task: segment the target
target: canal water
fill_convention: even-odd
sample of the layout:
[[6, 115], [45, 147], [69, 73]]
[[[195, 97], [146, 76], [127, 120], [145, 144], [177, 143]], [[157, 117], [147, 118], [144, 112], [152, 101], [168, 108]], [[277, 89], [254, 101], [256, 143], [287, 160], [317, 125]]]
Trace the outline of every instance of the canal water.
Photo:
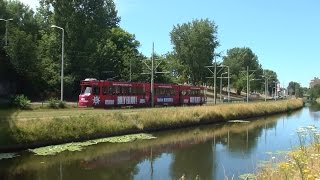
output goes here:
[[153, 133], [158, 138], [149, 140], [139, 140], [129, 143], [103, 143], [87, 147], [83, 150], [79, 152], [63, 152], [56, 155], [46, 156], [39, 156], [27, 151], [18, 153], [16, 157], [9, 159], [0, 159], [0, 179], [35, 179], [44, 180], [51, 179], [55, 180], [62, 179], [113, 179], [117, 180], [132, 179], [158, 179], [168, 180], [173, 179], [178, 179], [183, 176], [187, 179], [194, 179], [198, 176], [202, 179], [239, 179], [239, 176], [248, 173], [254, 173], [266, 163], [274, 163], [281, 160], [289, 150], [300, 145], [297, 134], [297, 128], [313, 125], [320, 129], [320, 107], [311, 106], [291, 113], [256, 119], [251, 119], [250, 122], [234, 123], [227, 123], [219, 124]]

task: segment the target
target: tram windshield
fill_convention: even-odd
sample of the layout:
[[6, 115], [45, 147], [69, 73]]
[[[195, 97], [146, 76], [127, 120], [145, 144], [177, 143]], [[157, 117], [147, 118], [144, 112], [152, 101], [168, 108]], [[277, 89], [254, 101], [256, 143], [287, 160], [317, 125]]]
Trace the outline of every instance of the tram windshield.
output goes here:
[[92, 92], [92, 87], [90, 86], [83, 86], [81, 90], [81, 94], [91, 94]]

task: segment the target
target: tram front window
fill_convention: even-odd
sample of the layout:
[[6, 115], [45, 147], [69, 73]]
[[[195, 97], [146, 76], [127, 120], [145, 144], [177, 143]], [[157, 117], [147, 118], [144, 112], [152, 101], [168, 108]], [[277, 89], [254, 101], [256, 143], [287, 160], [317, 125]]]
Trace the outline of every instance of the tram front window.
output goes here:
[[92, 92], [92, 87], [90, 86], [86, 86], [82, 88], [81, 94], [91, 94]]

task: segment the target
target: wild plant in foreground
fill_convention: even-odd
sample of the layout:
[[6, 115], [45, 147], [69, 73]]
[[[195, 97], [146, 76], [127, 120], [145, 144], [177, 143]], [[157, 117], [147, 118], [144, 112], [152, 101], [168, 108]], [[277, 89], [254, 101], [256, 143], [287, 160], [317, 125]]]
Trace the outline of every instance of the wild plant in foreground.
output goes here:
[[305, 126], [307, 127], [302, 127], [297, 130], [298, 139], [299, 143], [299, 148], [289, 153], [285, 160], [279, 163], [278, 164], [277, 168], [267, 167], [263, 168], [261, 172], [257, 174], [257, 179], [295, 179], [310, 180], [314, 180], [320, 177], [320, 156], [319, 152], [320, 148], [319, 140], [320, 134], [315, 126]]

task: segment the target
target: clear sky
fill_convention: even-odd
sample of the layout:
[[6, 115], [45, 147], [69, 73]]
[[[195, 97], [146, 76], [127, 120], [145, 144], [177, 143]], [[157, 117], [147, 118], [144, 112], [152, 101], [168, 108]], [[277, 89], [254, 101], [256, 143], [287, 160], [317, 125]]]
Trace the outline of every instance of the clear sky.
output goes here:
[[[203, 0], [199, 1], [191, 0], [116, 0], [118, 14], [121, 18], [120, 26], [129, 32], [135, 34], [136, 38], [141, 44], [140, 51], [147, 56], [151, 55], [153, 41], [155, 44], [155, 49], [156, 53], [163, 54], [172, 50], [169, 33], [175, 25], [192, 21], [194, 19], [207, 18], [215, 22], [218, 27], [218, 38], [221, 45], [216, 52], [226, 52], [227, 50], [236, 47], [250, 47], [258, 57], [260, 63], [264, 69], [270, 69], [274, 71], [278, 74], [278, 79], [286, 86], [291, 81], [299, 82], [302, 86], [307, 87], [311, 79], [320, 75], [320, 0], [314, 0], [218, 0]], [[38, 0], [20, 0], [34, 8]]]

